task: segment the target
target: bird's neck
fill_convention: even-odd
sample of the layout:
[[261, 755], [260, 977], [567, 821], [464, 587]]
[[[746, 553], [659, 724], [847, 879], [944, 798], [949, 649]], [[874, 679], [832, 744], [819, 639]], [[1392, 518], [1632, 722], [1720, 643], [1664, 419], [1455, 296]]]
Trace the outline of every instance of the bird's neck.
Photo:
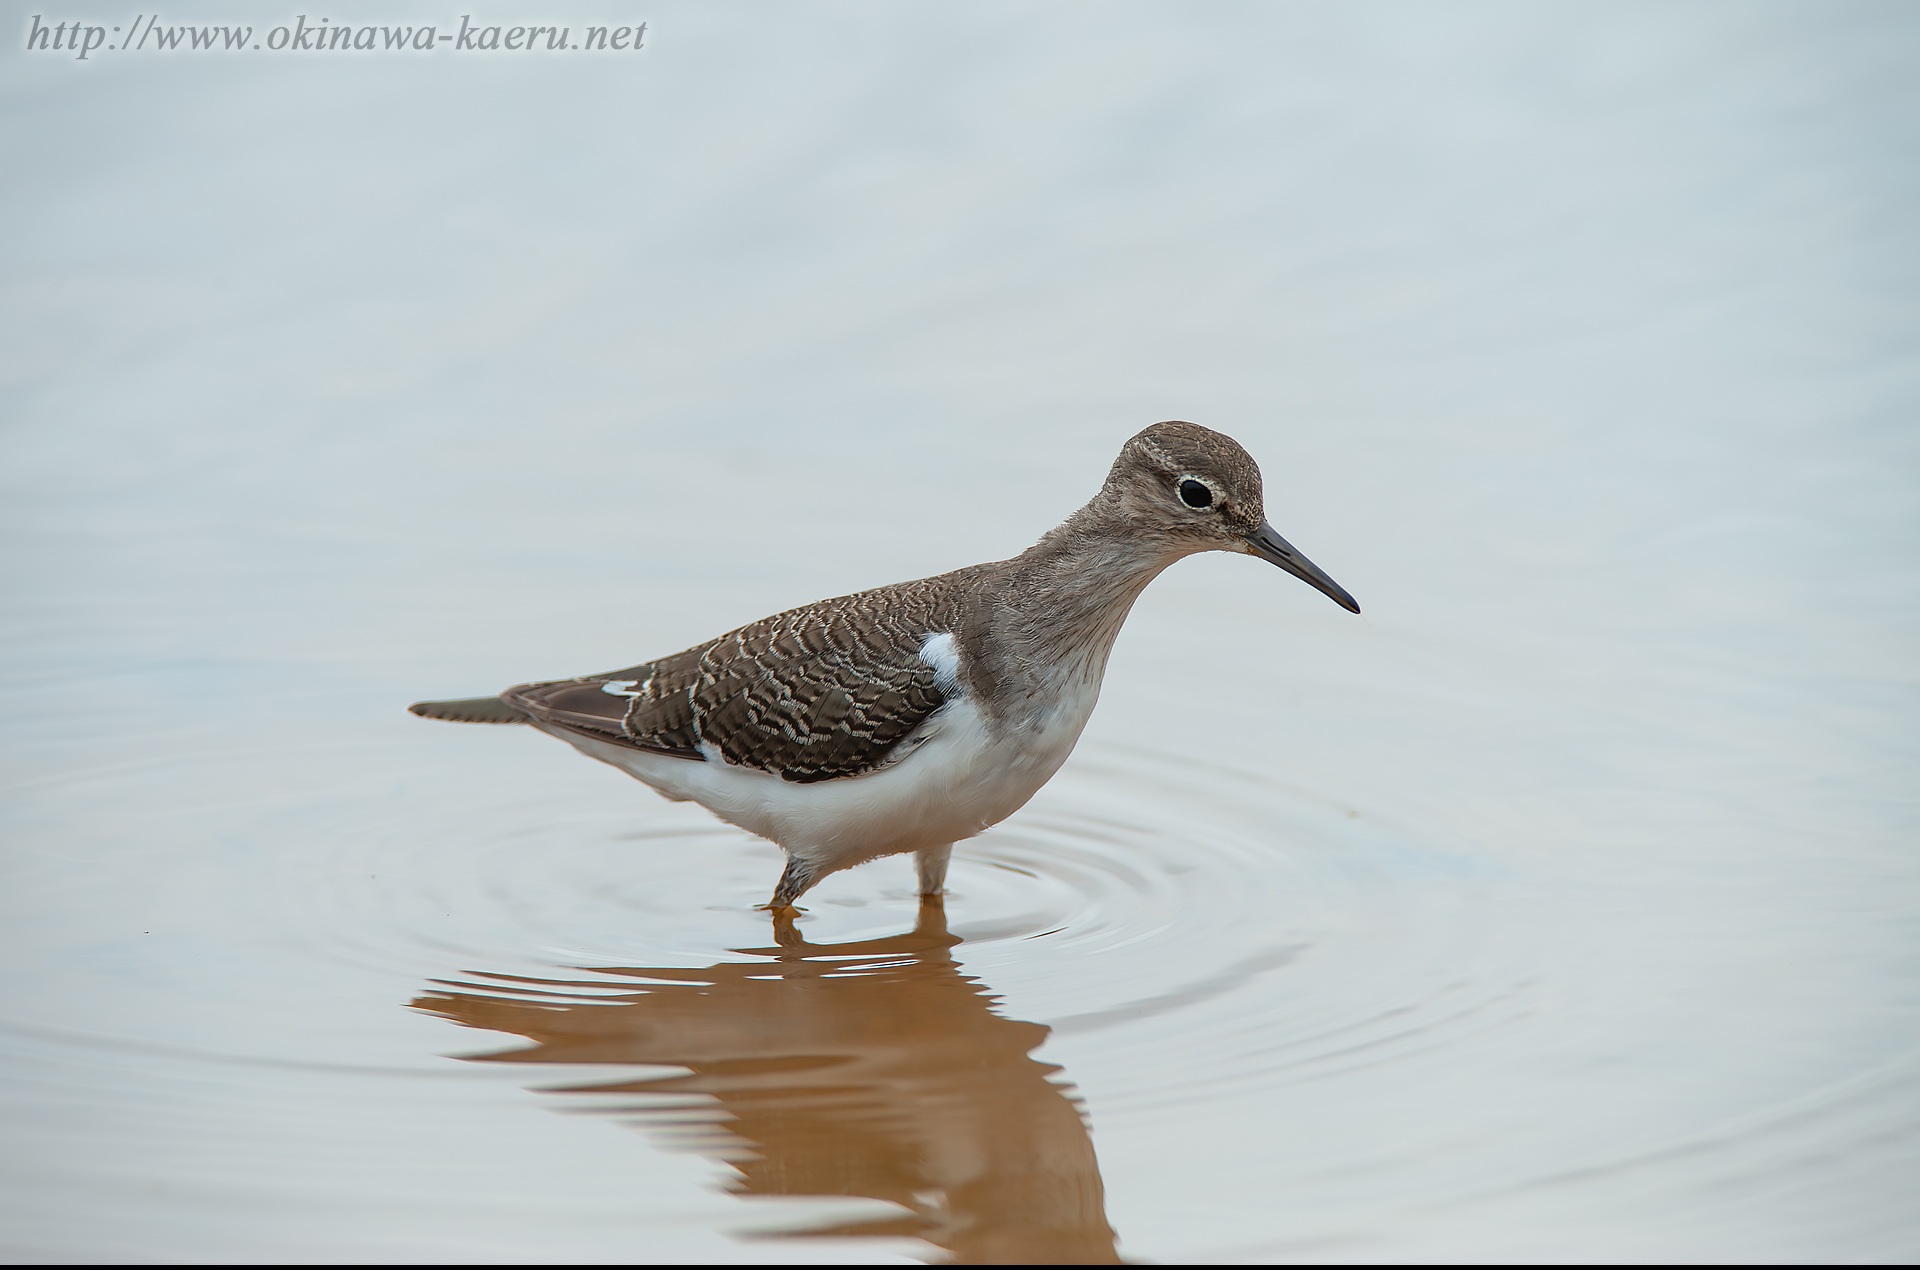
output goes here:
[[1103, 514], [1098, 499], [1023, 554], [1001, 565], [990, 604], [982, 614], [981, 666], [997, 695], [1042, 693], [1074, 682], [1098, 685], [1121, 626], [1138, 596], [1153, 578], [1184, 554], [1145, 543]]

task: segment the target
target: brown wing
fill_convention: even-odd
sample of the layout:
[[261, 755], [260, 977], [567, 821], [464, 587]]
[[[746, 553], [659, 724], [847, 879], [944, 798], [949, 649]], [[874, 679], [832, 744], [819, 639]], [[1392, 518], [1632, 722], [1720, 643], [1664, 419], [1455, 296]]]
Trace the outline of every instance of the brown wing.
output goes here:
[[788, 781], [807, 783], [863, 774], [883, 764], [899, 742], [936, 712], [958, 688], [919, 656], [927, 638], [954, 630], [949, 578], [935, 578], [829, 600], [771, 617], [671, 657], [609, 674], [511, 689], [501, 697], [539, 719], [635, 749], [702, 760], [701, 744], [711, 745], [725, 761], [778, 774]]

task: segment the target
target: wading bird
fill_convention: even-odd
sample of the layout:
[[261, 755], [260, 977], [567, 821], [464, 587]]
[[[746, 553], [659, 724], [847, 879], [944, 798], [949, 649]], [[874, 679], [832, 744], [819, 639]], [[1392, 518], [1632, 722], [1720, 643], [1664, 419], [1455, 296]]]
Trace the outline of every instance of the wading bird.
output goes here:
[[1175, 420], [1150, 426], [1126, 442], [1096, 497], [1028, 550], [1012, 559], [830, 599], [766, 618], [682, 652], [605, 674], [521, 685], [491, 697], [414, 704], [415, 715], [465, 722], [532, 725], [643, 781], [669, 799], [695, 801], [722, 819], [779, 844], [788, 860], [768, 908], [786, 910], [824, 876], [882, 856], [914, 852], [922, 897], [940, 896], [953, 843], [984, 831], [1021, 808], [1068, 758], [1094, 707], [1111, 647], [1137, 596], [1162, 570], [1187, 555], [1212, 550], [1249, 554], [1279, 566], [1358, 614], [1353, 597], [1276, 533], [1264, 516], [1261, 473], [1247, 451], [1222, 433]]

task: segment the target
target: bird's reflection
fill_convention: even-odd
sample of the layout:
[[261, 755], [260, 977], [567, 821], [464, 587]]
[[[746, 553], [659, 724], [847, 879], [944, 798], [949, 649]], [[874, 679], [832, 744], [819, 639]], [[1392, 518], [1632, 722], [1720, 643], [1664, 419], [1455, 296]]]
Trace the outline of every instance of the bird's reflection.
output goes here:
[[414, 1005], [465, 1025], [525, 1036], [533, 1046], [475, 1058], [488, 1062], [648, 1064], [682, 1067], [689, 1074], [568, 1088], [566, 1094], [649, 1096], [607, 1111], [734, 1167], [741, 1195], [863, 1196], [893, 1202], [909, 1212], [895, 1219], [779, 1232], [793, 1235], [918, 1236], [965, 1264], [1118, 1264], [1097, 1164], [1080, 1109], [1049, 1077], [1061, 1070], [1028, 1057], [1050, 1029], [997, 1016], [983, 987], [960, 972], [941, 907], [929, 903], [910, 933], [835, 946], [808, 943], [787, 920], [776, 925], [776, 948], [736, 950], [755, 959], [704, 968], [596, 968], [595, 973], [644, 980], [631, 991], [607, 996], [608, 980], [566, 982], [486, 975], [421, 996]]

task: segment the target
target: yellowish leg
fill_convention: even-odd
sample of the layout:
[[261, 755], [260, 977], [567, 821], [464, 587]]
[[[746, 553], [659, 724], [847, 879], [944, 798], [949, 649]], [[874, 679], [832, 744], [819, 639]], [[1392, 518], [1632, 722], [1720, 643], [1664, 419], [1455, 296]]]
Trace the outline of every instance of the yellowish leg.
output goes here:
[[942, 895], [952, 849], [950, 845], [922, 850], [915, 854], [920, 897], [926, 901], [938, 901]]
[[814, 885], [819, 878], [812, 866], [798, 857], [790, 856], [783, 874], [769, 903], [762, 907], [773, 912], [794, 909], [798, 898]]

